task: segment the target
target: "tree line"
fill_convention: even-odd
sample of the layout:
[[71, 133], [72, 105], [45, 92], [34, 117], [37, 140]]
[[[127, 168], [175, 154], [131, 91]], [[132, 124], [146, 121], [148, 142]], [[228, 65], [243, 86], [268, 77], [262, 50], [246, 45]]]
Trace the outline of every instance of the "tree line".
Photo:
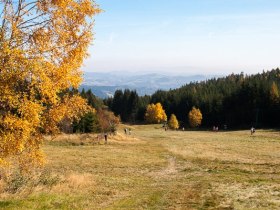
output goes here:
[[91, 111], [86, 112], [83, 116], [76, 120], [71, 124], [69, 124], [65, 130], [65, 125], [68, 125], [66, 124], [64, 122], [64, 127], [61, 127], [63, 132], [72, 133], [88, 133], [111, 132], [115, 133], [117, 125], [120, 123], [120, 120], [112, 111], [108, 110], [107, 106], [105, 106], [102, 100], [94, 95], [91, 90], [85, 91], [84, 89], [79, 93], [77, 89], [73, 89], [68, 91], [77, 93], [76, 92], [83, 98], [87, 101], [88, 105], [92, 108]]
[[278, 68], [273, 70], [252, 75], [246, 75], [243, 73], [237, 74], [233, 74], [220, 78], [214, 78], [200, 82], [192, 82], [179, 88], [167, 91], [159, 90], [150, 96], [139, 96], [135, 90], [117, 90], [113, 98], [109, 98], [103, 101], [117, 116], [118, 114], [123, 122], [140, 123], [145, 122], [145, 114], [149, 104], [153, 104], [160, 103], [163, 107], [168, 118], [173, 114], [176, 116], [181, 126], [186, 127], [190, 126], [188, 119], [188, 113], [194, 107], [199, 108], [203, 116], [202, 126], [207, 127], [217, 126], [221, 127], [225, 125], [229, 128], [248, 128], [248, 126], [261, 127], [279, 127], [280, 107], [279, 89], [280, 81], [280, 70]]

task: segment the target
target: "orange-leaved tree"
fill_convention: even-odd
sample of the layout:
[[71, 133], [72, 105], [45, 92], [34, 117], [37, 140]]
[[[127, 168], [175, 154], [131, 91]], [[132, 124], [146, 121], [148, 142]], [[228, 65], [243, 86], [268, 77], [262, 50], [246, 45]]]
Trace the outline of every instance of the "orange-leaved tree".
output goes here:
[[0, 166], [7, 165], [11, 159], [16, 160], [23, 169], [34, 163], [42, 163], [43, 159], [40, 147], [42, 140], [42, 133], [57, 133], [59, 121], [66, 118], [70, 120], [77, 118], [84, 112], [88, 110], [85, 100], [77, 96], [69, 94], [60, 94], [67, 88], [77, 88], [81, 81], [81, 74], [80, 67], [87, 54], [87, 49], [93, 38], [92, 28], [93, 24], [92, 17], [101, 10], [92, 0], [36, 0], [32, 1], [22, 0], [8, 1], [0, 1], [0, 98]]
[[102, 110], [100, 109], [97, 111], [98, 123], [102, 132], [115, 132], [116, 130], [117, 125], [120, 124], [120, 117], [116, 117], [113, 112], [111, 112], [107, 110]]
[[145, 119], [147, 123], [159, 123], [163, 122], [167, 120], [167, 117], [165, 111], [162, 106], [161, 103], [152, 104], [154, 103], [147, 105], [145, 116]]
[[179, 123], [175, 115], [173, 114], [172, 113], [168, 122], [168, 126], [172, 129], [178, 129], [179, 127]]
[[193, 107], [192, 106], [192, 110], [188, 113], [188, 117], [190, 126], [194, 128], [195, 127], [197, 127], [201, 125], [202, 119], [202, 114], [199, 108]]

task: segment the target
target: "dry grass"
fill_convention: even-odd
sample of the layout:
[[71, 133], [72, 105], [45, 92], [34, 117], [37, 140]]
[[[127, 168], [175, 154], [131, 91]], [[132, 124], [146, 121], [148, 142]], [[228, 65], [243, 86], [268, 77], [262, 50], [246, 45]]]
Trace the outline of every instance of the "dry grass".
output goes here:
[[[51, 136], [46, 136], [44, 141], [48, 144], [57, 145], [70, 145], [74, 146], [85, 145], [104, 144], [104, 136], [101, 132], [101, 134], [62, 134], [58, 136], [53, 137]], [[109, 134], [108, 139], [112, 142], [117, 142], [122, 141], [128, 143], [134, 142], [138, 140], [133, 134], [129, 135], [126, 135], [119, 131], [114, 134]]]
[[[272, 131], [257, 131], [255, 135], [251, 136], [249, 131], [225, 132], [220, 133], [192, 131], [166, 131], [155, 125], [147, 126], [132, 126], [132, 135], [125, 135], [122, 126], [116, 136], [109, 136], [109, 141], [106, 146], [102, 136], [98, 143], [96, 135], [62, 135], [52, 141], [47, 137], [44, 149], [48, 158], [48, 162], [44, 170], [50, 172], [31, 181], [29, 181], [15, 192], [2, 191], [0, 198], [0, 208], [7, 209], [270, 209], [280, 209], [280, 136], [278, 132]], [[4, 183], [0, 183], [1, 188], [5, 188]]]

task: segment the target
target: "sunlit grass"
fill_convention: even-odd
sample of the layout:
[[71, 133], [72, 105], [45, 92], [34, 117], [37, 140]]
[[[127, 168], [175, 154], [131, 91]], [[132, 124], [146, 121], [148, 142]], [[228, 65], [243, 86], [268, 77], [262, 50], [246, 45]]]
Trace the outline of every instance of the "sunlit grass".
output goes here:
[[100, 142], [96, 142], [96, 135], [65, 135], [51, 141], [47, 140], [44, 147], [48, 160], [45, 170], [50, 172], [44, 184], [38, 184], [30, 190], [18, 190], [15, 194], [3, 191], [1, 195], [0, 208], [7, 209], [280, 209], [280, 136], [278, 132], [272, 131], [257, 131], [252, 137], [249, 131], [221, 132], [216, 133], [204, 131], [165, 131], [158, 125], [150, 125], [148, 126], [132, 126], [132, 135], [125, 135], [121, 126], [117, 135], [109, 137], [109, 144], [105, 145], [102, 138]]

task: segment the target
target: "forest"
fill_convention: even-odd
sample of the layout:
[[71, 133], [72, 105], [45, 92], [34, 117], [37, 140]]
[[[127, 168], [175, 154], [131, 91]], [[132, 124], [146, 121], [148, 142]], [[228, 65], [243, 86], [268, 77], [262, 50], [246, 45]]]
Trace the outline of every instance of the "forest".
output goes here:
[[181, 127], [189, 127], [188, 118], [188, 112], [194, 107], [198, 107], [201, 111], [203, 118], [201, 127], [208, 128], [214, 126], [218, 126], [222, 128], [225, 126], [230, 129], [246, 129], [252, 126], [259, 128], [275, 128], [279, 127], [280, 107], [279, 89], [280, 81], [280, 70], [279, 68], [264, 72], [252, 75], [246, 75], [243, 73], [237, 74], [233, 74], [220, 78], [214, 78], [200, 82], [192, 82], [177, 89], [173, 89], [168, 91], [159, 90], [150, 96], [139, 96], [135, 90], [117, 90], [112, 98], [108, 98], [104, 100], [104, 104], [117, 115], [119, 115], [122, 121], [128, 123], [144, 123], [144, 118], [147, 105], [153, 103], [161, 103], [166, 113], [168, 118], [173, 114], [175, 114], [180, 123]]

